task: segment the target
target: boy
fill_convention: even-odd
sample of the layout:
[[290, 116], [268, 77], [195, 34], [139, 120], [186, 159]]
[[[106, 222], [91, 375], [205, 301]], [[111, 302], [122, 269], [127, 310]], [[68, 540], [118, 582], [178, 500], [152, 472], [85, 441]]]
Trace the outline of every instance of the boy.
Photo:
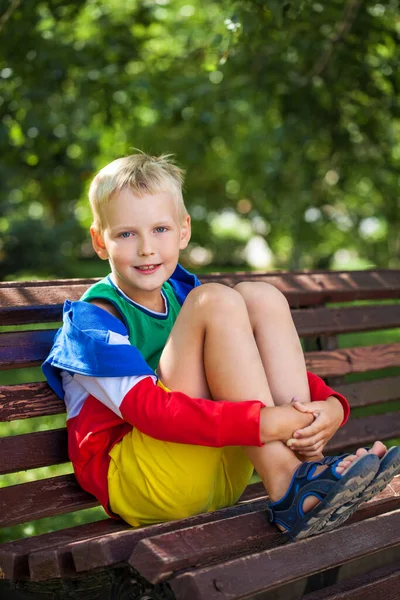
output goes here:
[[[91, 230], [92, 244], [99, 257], [110, 262], [111, 274], [90, 288], [79, 302], [65, 302], [63, 326], [43, 367], [51, 387], [65, 400], [68, 413], [69, 454], [80, 486], [94, 494], [111, 516], [118, 516], [134, 526], [181, 518], [236, 503], [247, 484], [255, 466], [270, 496], [269, 518], [292, 539], [305, 537], [341, 523], [363, 499], [362, 492], [372, 493], [387, 480], [399, 461], [379, 462], [387, 449], [378, 442], [370, 452], [360, 449], [356, 455], [323, 460], [321, 451], [349, 413], [348, 402], [314, 375], [306, 373], [302, 350], [284, 296], [276, 289], [264, 283], [241, 283], [233, 289], [217, 284], [199, 285], [198, 279], [178, 265], [179, 251], [186, 247], [190, 238], [190, 219], [182, 199], [183, 172], [164, 156], [154, 157], [141, 154], [119, 159], [99, 171], [91, 184], [89, 195], [94, 220]], [[294, 396], [301, 397], [302, 403], [289, 404]]]

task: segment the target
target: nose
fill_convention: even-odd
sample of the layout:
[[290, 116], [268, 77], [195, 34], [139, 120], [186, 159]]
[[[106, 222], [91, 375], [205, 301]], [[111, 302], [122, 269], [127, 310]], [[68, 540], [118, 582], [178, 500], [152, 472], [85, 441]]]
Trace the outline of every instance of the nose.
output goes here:
[[154, 254], [154, 252], [150, 239], [146, 236], [142, 236], [140, 239], [139, 243], [138, 252], [140, 256], [150, 256]]

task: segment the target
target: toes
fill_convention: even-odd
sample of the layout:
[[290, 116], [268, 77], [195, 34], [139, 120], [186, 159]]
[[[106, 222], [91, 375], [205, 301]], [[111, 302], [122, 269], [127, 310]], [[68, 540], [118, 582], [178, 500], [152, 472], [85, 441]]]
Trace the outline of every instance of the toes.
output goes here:
[[351, 457], [347, 457], [347, 458], [340, 462], [336, 468], [336, 471], [341, 474], [351, 465], [355, 458], [356, 457], [352, 455]]
[[364, 456], [368, 454], [368, 451], [364, 448], [359, 448], [356, 452], [356, 456], [359, 457], [360, 457]]
[[370, 453], [375, 454], [380, 458], [381, 458], [385, 455], [387, 451], [387, 447], [381, 442], [380, 441], [376, 441], [373, 445], [372, 447], [369, 451]]

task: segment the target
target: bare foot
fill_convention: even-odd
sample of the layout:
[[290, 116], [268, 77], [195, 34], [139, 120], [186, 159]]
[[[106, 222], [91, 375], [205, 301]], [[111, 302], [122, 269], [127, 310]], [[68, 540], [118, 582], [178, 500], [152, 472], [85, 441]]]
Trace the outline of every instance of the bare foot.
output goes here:
[[[381, 458], [386, 454], [387, 450], [386, 446], [381, 441], [376, 441], [370, 449], [369, 451], [364, 448], [359, 448], [354, 454], [350, 455], [340, 462], [336, 468], [336, 470], [339, 474], [343, 474], [355, 460], [369, 453], [374, 454]], [[319, 503], [319, 499], [315, 496], [308, 496], [304, 501], [302, 508], [305, 514]], [[315, 475], [316, 475], [324, 471], [329, 465], [319, 465], [315, 471]]]
[[368, 452], [365, 448], [359, 448], [354, 455], [350, 455], [340, 462], [336, 469], [338, 473], [343, 473], [356, 459], [369, 453], [374, 454], [381, 458], [385, 455], [387, 451], [387, 447], [380, 441], [376, 441]]

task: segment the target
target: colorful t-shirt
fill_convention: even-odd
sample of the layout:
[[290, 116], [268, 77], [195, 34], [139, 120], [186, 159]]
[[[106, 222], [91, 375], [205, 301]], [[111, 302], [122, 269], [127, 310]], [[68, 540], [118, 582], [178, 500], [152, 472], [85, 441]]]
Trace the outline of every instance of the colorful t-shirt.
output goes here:
[[[62, 328], [57, 332], [51, 352], [42, 367], [51, 387], [66, 402], [69, 455], [77, 478], [82, 488], [95, 495], [109, 514], [107, 476], [110, 459], [109, 453], [113, 446], [134, 427], [156, 439], [178, 443], [219, 447], [226, 446], [260, 446], [260, 411], [264, 404], [258, 401], [234, 402], [225, 401], [219, 402], [198, 398], [192, 398], [178, 391], [166, 391], [158, 385], [155, 370], [163, 347], [181, 306], [189, 292], [200, 283], [197, 278], [179, 266], [163, 288], [166, 310], [165, 314], [154, 313], [134, 303], [107, 278], [91, 287], [78, 302], [65, 301]], [[346, 421], [349, 413], [349, 405], [344, 397], [336, 393], [315, 375], [308, 373], [311, 400], [324, 400], [331, 395], [338, 397], [344, 408]], [[114, 304], [121, 316], [121, 320], [88, 301], [95, 298], [106, 300]], [[159, 327], [160, 322], [167, 326]]]
[[96, 299], [103, 299], [113, 304], [121, 315], [128, 330], [130, 344], [138, 348], [149, 366], [154, 370], [157, 368], [160, 357], [170, 332], [180, 311], [181, 306], [170, 283], [165, 281], [162, 288], [162, 294], [165, 305], [165, 313], [154, 312], [133, 301], [113, 283], [109, 275], [89, 288], [83, 295], [81, 300], [88, 301]]

